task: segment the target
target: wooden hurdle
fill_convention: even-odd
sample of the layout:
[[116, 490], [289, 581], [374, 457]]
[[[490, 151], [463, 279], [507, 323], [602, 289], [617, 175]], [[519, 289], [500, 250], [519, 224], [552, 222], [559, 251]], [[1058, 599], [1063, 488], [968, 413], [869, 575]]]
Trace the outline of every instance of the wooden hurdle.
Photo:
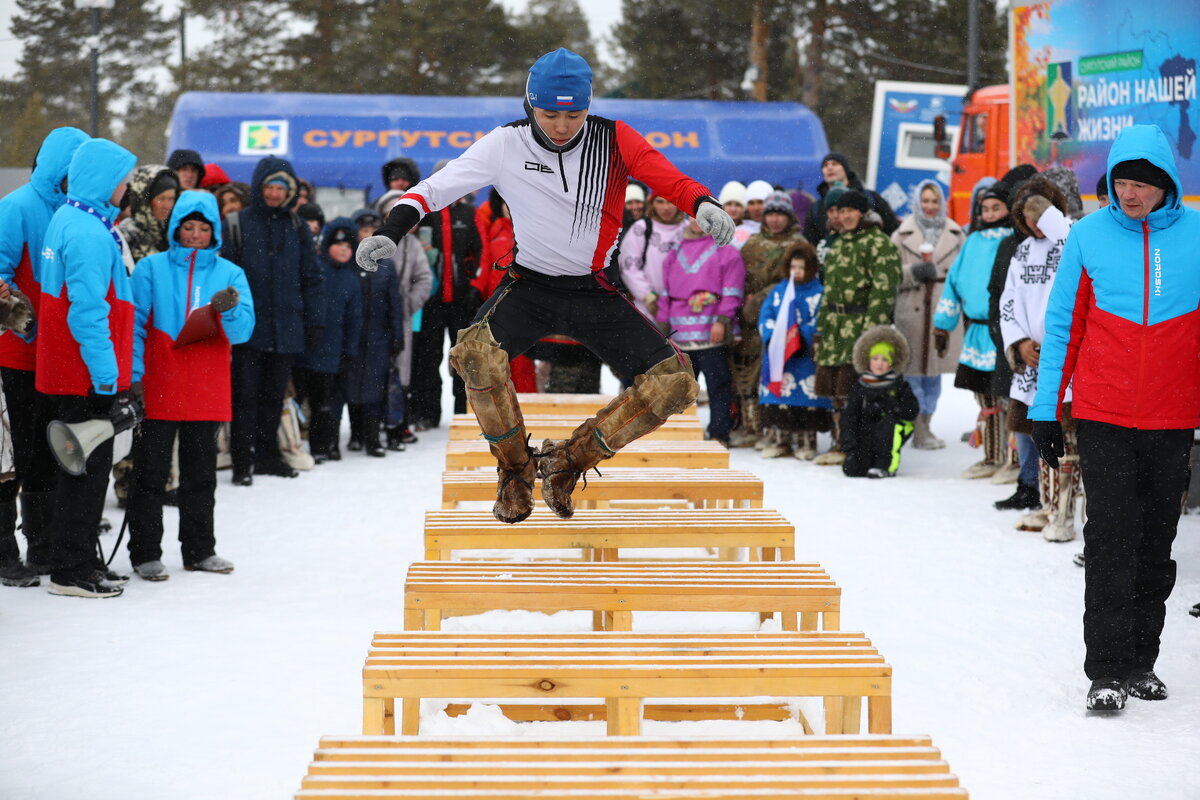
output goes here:
[[364, 735], [395, 733], [394, 700], [402, 699], [402, 734], [418, 734], [421, 698], [529, 699], [552, 703], [559, 698], [603, 698], [609, 735], [639, 735], [645, 698], [824, 697], [826, 734], [859, 733], [863, 698], [867, 699], [868, 730], [872, 733], [891, 733], [891, 668], [862, 634], [835, 631], [817, 632], [690, 634], [649, 634], [597, 632], [582, 634], [455, 634], [411, 631], [375, 634], [363, 669]]
[[296, 800], [361, 800], [384, 797], [430, 800], [452, 797], [462, 800], [643, 800], [741, 800], [745, 798], [903, 800], [963, 800], [969, 796], [927, 736], [843, 735], [764, 740], [716, 738], [686, 739], [607, 737], [561, 739], [436, 737], [323, 737], [310, 763]]
[[[647, 469], [618, 467], [604, 469], [601, 476], [592, 475], [586, 485], [581, 479], [573, 495], [576, 508], [607, 508], [613, 503], [639, 502], [650, 506], [659, 501], [681, 501], [693, 508], [761, 508], [763, 496], [763, 482], [756, 474], [745, 470], [723, 469]], [[496, 496], [496, 475], [485, 471], [460, 470], [443, 472], [442, 509], [454, 509], [462, 502], [493, 502]], [[535, 502], [541, 504], [540, 492], [534, 491]]]
[[840, 628], [840, 590], [819, 565], [790, 562], [766, 563], [696, 562], [626, 562], [606, 563], [550, 562], [520, 563], [428, 561], [411, 564], [405, 582], [405, 628], [409, 630], [439, 630], [444, 612], [475, 613], [494, 609], [540, 611], [593, 610], [598, 630], [631, 631], [634, 611], [751, 611], [770, 616], [779, 611], [782, 630], [816, 630], [819, 616], [824, 631]]
[[676, 549], [680, 548], [727, 549], [748, 548], [751, 561], [795, 561], [795, 527], [777, 511], [760, 509], [735, 509], [615, 510], [581, 509], [566, 521], [545, 510], [536, 510], [523, 523], [512, 525], [499, 522], [489, 512], [462, 510], [425, 512], [425, 560], [451, 560], [458, 550], [581, 550], [588, 560], [617, 561], [621, 550], [631, 548]]
[[[577, 427], [586, 420], [588, 416], [570, 415], [544, 415], [524, 414], [525, 427], [534, 445], [540, 444], [543, 439], [567, 439]], [[673, 416], [665, 421], [660, 427], [641, 438], [651, 440], [700, 441], [704, 439], [704, 429], [696, 416]], [[455, 414], [451, 420], [449, 430], [449, 441], [478, 440], [482, 437], [478, 423], [473, 414]]]
[[[648, 440], [642, 439], [631, 443], [619, 451], [602, 465], [621, 468], [728, 469], [730, 465], [729, 451], [717, 441], [673, 440]], [[497, 462], [485, 440], [449, 441], [447, 445], [446, 470], [477, 469], [495, 470]]]
[[[585, 419], [590, 417], [610, 403], [615, 397], [614, 395], [594, 394], [517, 393], [518, 401], [524, 414], [576, 415]], [[678, 415], [697, 416], [697, 406], [693, 404]]]

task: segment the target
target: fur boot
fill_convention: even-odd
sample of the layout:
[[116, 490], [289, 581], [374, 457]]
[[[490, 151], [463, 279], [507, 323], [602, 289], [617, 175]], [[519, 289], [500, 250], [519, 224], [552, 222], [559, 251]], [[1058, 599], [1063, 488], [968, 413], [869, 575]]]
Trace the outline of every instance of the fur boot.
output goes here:
[[757, 447], [761, 440], [761, 430], [757, 398], [743, 396], [738, 398], [739, 408], [739, 425], [730, 433], [730, 447]]
[[841, 450], [840, 439], [840, 411], [845, 405], [845, 398], [836, 398], [832, 414], [832, 428], [831, 432], [832, 440], [830, 450], [814, 457], [813, 463], [820, 466], [841, 466], [845, 461], [845, 453]]
[[579, 478], [603, 460], [610, 458], [625, 445], [658, 428], [668, 418], [694, 404], [698, 389], [689, 360], [682, 356], [671, 356], [634, 379], [634, 384], [574, 431], [568, 440], [545, 440], [538, 458], [538, 475], [542, 478], [542, 499], [559, 517], [570, 518], [574, 511], [572, 493]]
[[455, 345], [450, 352], [450, 364], [465, 383], [470, 404], [492, 453], [496, 457], [498, 474], [497, 495], [493, 510], [494, 518], [506, 523], [516, 523], [528, 518], [533, 506], [533, 488], [536, 472], [532, 449], [528, 445], [523, 418], [510, 376], [508, 357], [495, 340], [487, 323], [478, 323], [460, 331]]
[[981, 408], [977, 423], [978, 439], [984, 451], [984, 459], [968, 468], [961, 474], [964, 479], [975, 479], [990, 478], [996, 473], [1003, 461], [1003, 430], [1002, 408], [997, 404], [996, 399], [988, 395], [975, 394]]
[[1048, 522], [1042, 530], [1044, 540], [1054, 542], [1065, 542], [1075, 540], [1074, 514], [1077, 494], [1080, 481], [1079, 460], [1074, 432], [1067, 432], [1064, 437], [1066, 454], [1059, 461], [1059, 470], [1051, 470], [1051, 487], [1049, 493]]
[[941, 449], [945, 447], [945, 442], [936, 436], [931, 429], [931, 414], [919, 414], [916, 420], [912, 446], [916, 449], [931, 450]]
[[1005, 448], [1008, 454], [1003, 466], [992, 475], [990, 482], [999, 485], [1015, 484], [1018, 480], [1020, 469], [1019, 457], [1015, 448], [1012, 435], [1004, 437]]
[[806, 461], [811, 461], [816, 458], [818, 454], [817, 447], [817, 432], [814, 430], [800, 430], [798, 434], [797, 442], [793, 450], [793, 454], [795, 458]]
[[792, 455], [791, 438], [777, 428], [769, 428], [764, 430], [760, 440], [763, 446], [760, 451], [760, 457], [769, 459]]
[[1037, 531], [1042, 531], [1049, 522], [1049, 515], [1051, 507], [1050, 488], [1053, 473], [1044, 460], [1038, 459], [1039, 492], [1041, 503], [1041, 509], [1035, 510], [1025, 515], [1019, 519], [1015, 526], [1018, 530]]

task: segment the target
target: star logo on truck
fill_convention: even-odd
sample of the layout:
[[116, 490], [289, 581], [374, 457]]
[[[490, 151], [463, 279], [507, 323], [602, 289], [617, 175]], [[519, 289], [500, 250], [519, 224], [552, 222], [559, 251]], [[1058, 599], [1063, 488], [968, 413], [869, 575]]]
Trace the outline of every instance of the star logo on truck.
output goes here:
[[288, 120], [250, 120], [240, 122], [239, 143], [238, 151], [240, 155], [282, 155], [288, 153]]

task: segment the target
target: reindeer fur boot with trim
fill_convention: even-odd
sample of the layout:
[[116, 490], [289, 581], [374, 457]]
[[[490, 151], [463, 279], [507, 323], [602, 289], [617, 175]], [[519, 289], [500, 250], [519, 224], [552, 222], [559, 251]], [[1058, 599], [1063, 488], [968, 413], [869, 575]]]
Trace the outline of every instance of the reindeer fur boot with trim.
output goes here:
[[528, 446], [523, 417], [510, 376], [508, 355], [499, 347], [486, 323], [479, 323], [459, 331], [456, 345], [450, 350], [450, 363], [465, 383], [470, 404], [492, 453], [497, 459], [498, 484], [493, 513], [497, 520], [507, 523], [519, 523], [530, 515], [533, 505], [533, 490], [536, 468], [532, 449]]
[[542, 498], [560, 518], [570, 518], [574, 512], [572, 493], [579, 478], [603, 460], [610, 458], [624, 446], [659, 427], [671, 416], [687, 408], [695, 402], [698, 390], [689, 359], [681, 355], [665, 359], [634, 379], [634, 384], [574, 431], [568, 440], [545, 440], [538, 458], [538, 474], [542, 480]]

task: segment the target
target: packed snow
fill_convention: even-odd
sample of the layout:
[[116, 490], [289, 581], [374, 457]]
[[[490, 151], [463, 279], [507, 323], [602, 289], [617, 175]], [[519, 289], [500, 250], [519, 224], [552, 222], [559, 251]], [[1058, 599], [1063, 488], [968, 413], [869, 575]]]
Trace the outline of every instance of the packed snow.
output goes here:
[[[355, 452], [292, 480], [259, 476], [251, 489], [230, 486], [228, 472], [220, 472], [216, 517], [219, 554], [238, 565], [231, 576], [184, 572], [174, 537], [176, 513], [168, 508], [164, 559], [172, 578], [160, 584], [133, 579], [118, 600], [54, 598], [41, 589], [0, 588], [0, 687], [0, 799], [63, 800], [102, 795], [134, 800], [291, 797], [321, 736], [361, 732], [361, 667], [373, 631], [403, 628], [403, 579], [409, 562], [422, 558], [423, 511], [438, 507], [446, 426], [422, 434], [420, 443], [380, 461]], [[753, 470], [766, 481], [766, 507], [779, 510], [797, 525], [798, 559], [819, 561], [843, 589], [843, 628], [866, 633], [894, 668], [894, 731], [929, 734], [975, 800], [1124, 800], [1135, 797], [1171, 800], [1200, 797], [1200, 622], [1186, 613], [1200, 598], [1200, 517], [1183, 517], [1175, 549], [1180, 574], [1168, 610], [1158, 671], [1172, 692], [1165, 702], [1130, 701], [1124, 713], [1107, 719], [1085, 716], [1081, 630], [1083, 571], [1070, 562], [1082, 543], [1053, 544], [1012, 527], [1020, 512], [997, 512], [990, 506], [1014, 488], [958, 478], [981, 454], [958, 440], [978, 411], [969, 393], [952, 389], [948, 377], [933, 429], [949, 443], [943, 452], [906, 451], [899, 478], [883, 481], [844, 478], [838, 470], [789, 459], [763, 460], [752, 450], [733, 450], [732, 467]], [[493, 705], [477, 704], [464, 717], [446, 717], [441, 700], [423, 702], [422, 732], [440, 734], [570, 736], [604, 733], [601, 722], [513, 723]], [[446, 631], [584, 631], [590, 628], [590, 613], [495, 612], [446, 620]], [[794, 736], [802, 732], [796, 722], [646, 722], [645, 733], [672, 736]], [[637, 631], [757, 630], [757, 614], [635, 614]], [[802, 700], [795, 706], [820, 725], [820, 701]], [[122, 515], [111, 499], [107, 516], [118, 526]], [[106, 551], [113, 547], [115, 532], [102, 538]], [[113, 563], [127, 571], [124, 551]]]

